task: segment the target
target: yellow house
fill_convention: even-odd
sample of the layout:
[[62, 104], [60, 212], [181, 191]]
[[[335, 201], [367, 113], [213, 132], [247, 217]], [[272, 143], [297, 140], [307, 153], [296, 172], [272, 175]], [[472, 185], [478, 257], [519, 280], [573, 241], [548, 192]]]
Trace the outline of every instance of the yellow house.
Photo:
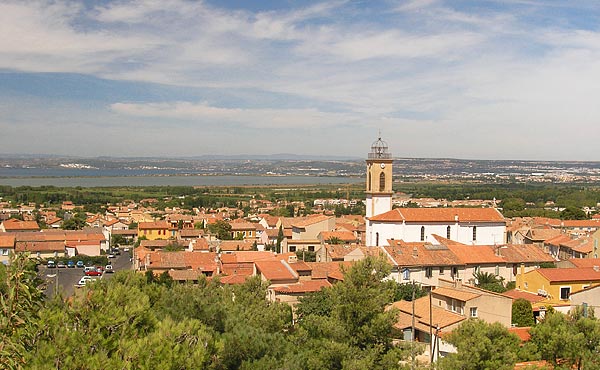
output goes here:
[[168, 239], [175, 236], [176, 229], [172, 228], [171, 224], [166, 221], [158, 221], [154, 222], [140, 222], [138, 225], [138, 238], [144, 236], [147, 240]]
[[587, 268], [543, 268], [537, 269], [524, 273], [523, 268], [517, 277], [516, 284], [517, 289], [540, 295], [546, 297], [544, 303], [554, 305], [561, 305], [570, 304], [570, 297], [571, 293], [577, 292], [589, 287], [600, 284], [600, 270], [597, 266]]

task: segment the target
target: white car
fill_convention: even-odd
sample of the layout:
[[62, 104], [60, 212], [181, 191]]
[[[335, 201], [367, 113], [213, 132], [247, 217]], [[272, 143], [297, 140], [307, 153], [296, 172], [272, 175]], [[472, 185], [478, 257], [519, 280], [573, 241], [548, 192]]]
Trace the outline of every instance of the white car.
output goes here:
[[98, 280], [89, 276], [83, 276], [79, 281], [76, 286], [78, 287], [82, 287], [86, 285], [88, 282]]
[[104, 271], [106, 273], [113, 273], [114, 271], [113, 266], [109, 264], [110, 265], [106, 265]]

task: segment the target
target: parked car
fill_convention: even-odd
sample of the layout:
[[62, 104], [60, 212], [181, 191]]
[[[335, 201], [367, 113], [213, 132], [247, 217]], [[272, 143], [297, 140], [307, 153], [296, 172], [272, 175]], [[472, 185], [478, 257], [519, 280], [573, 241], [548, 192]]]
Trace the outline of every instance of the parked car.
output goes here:
[[83, 273], [87, 276], [100, 276], [102, 275], [102, 271], [95, 269], [91, 269], [86, 271]]
[[78, 287], [86, 286], [87, 282], [95, 280], [92, 277], [88, 276], [83, 276], [79, 281], [77, 284]]
[[66, 268], [66, 266], [64, 262], [60, 261], [57, 263], [57, 267], [60, 268]]
[[52, 260], [48, 260], [47, 263], [47, 267], [50, 268], [55, 268], [56, 266], [55, 262]]
[[84, 266], [85, 266], [83, 261], [82, 260], [78, 260], [76, 264], [76, 267], [80, 268], [84, 268]]
[[114, 253], [113, 254], [112, 252], [108, 254], [107, 257], [110, 258], [115, 258], [116, 257]]
[[113, 267], [113, 266], [109, 264], [105, 266], [105, 273], [112, 273], [114, 272]]
[[120, 249], [118, 248], [113, 248], [112, 251], [112, 255], [113, 253], [116, 257], [116, 255], [120, 255]]
[[75, 263], [73, 261], [69, 260], [67, 263], [67, 267], [69, 268], [73, 268], [75, 267]]

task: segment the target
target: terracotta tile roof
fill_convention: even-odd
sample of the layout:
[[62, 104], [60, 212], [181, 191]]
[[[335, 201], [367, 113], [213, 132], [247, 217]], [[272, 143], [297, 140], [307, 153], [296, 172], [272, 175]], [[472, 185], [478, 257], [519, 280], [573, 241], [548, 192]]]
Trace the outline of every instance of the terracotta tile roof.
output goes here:
[[341, 260], [348, 254], [356, 250], [361, 248], [356, 245], [341, 245], [329, 244], [325, 244], [325, 246], [328, 256], [334, 260]]
[[221, 254], [221, 259], [222, 263], [252, 263], [256, 261], [265, 260], [273, 260], [278, 259], [276, 254], [274, 252], [266, 251], [237, 251], [232, 253], [225, 253]]
[[233, 275], [221, 276], [219, 281], [223, 284], [232, 285], [237, 285], [245, 283], [245, 282], [249, 275], [237, 275]]
[[184, 269], [206, 271], [216, 271], [217, 267], [217, 262], [215, 261], [216, 253], [208, 252], [190, 252], [186, 251], [172, 252], [155, 251], [157, 252], [149, 252], [150, 256], [150, 264], [145, 267], [151, 269]]
[[231, 229], [232, 231], [249, 230], [256, 230], [256, 224], [251, 223], [243, 220], [235, 220], [231, 222], [230, 221]]
[[530, 327], [512, 327], [508, 329], [509, 331], [510, 332], [515, 334], [520, 338], [521, 342], [525, 342], [529, 340], [531, 337], [530, 332], [529, 334]]
[[504, 218], [496, 209], [490, 208], [397, 208], [387, 212], [370, 218], [371, 221], [388, 222], [442, 222], [446, 223], [455, 221], [458, 216], [458, 222], [488, 222], [501, 223], [506, 222]]
[[253, 263], [222, 263], [222, 273], [226, 275], [237, 275], [250, 276], [254, 274], [254, 267]]
[[572, 282], [578, 281], [582, 282], [593, 281], [600, 282], [600, 269], [595, 269], [592, 267], [585, 268], [541, 268], [533, 271], [536, 271], [543, 276], [550, 282]]
[[116, 235], [128, 235], [132, 236], [137, 235], [137, 229], [126, 229], [124, 230], [115, 230], [111, 231], [111, 234]]
[[397, 266], [449, 266], [464, 265], [464, 262], [455, 255], [448, 247], [442, 246], [436, 246], [422, 242], [412, 242], [408, 243], [401, 240], [389, 240], [390, 246], [380, 247], [386, 251], [393, 260]]
[[276, 292], [283, 294], [306, 293], [319, 291], [324, 288], [327, 288], [333, 286], [327, 280], [321, 279], [319, 280], [312, 280], [300, 281], [294, 284], [281, 285], [271, 286], [270, 288]]
[[444, 246], [451, 245], [466, 245], [466, 244], [456, 241], [442, 237], [436, 234], [432, 234], [432, 235], [436, 241], [442, 245], [446, 245]]
[[600, 258], [574, 258], [567, 260], [571, 263], [576, 267], [583, 268], [590, 268], [596, 266], [600, 266]]
[[312, 270], [312, 279], [323, 279], [332, 278], [336, 280], [343, 281], [343, 274], [342, 269], [348, 269], [352, 266], [353, 262], [349, 261], [343, 262], [305, 262]]
[[51, 225], [62, 221], [62, 219], [57, 217], [53, 217], [55, 218], [48, 219], [46, 222], [47, 225]]
[[545, 252], [540, 248], [532, 244], [506, 244], [508, 245], [496, 246], [489, 246], [490, 249], [498, 248], [498, 253], [503, 257], [506, 262], [511, 263], [555, 262], [554, 258]]
[[310, 272], [313, 270], [312, 269], [306, 262], [298, 260], [298, 261], [290, 263], [288, 263], [291, 268], [298, 273], [301, 272]]
[[513, 289], [503, 293], [503, 295], [507, 296], [513, 299], [513, 301], [517, 299], [524, 299], [532, 303], [536, 303], [542, 301], [546, 299], [546, 297], [541, 296], [534, 293], [529, 292], [515, 289]]
[[15, 252], [25, 252], [27, 251], [32, 252], [65, 252], [65, 245], [64, 241], [35, 241], [31, 242], [15, 242]]
[[[466, 319], [464, 316], [451, 312], [436, 306], [431, 307], [429, 303], [429, 297], [426, 296], [415, 300], [415, 321], [420, 325], [419, 329], [428, 332], [430, 311], [431, 309], [432, 323], [434, 329], [437, 325], [440, 328], [444, 328], [462, 321]], [[394, 326], [399, 329], [405, 329], [412, 326], [412, 302], [406, 301], [398, 301], [391, 304], [387, 309], [395, 308], [399, 310], [401, 314], [399, 316], [398, 320]]]
[[357, 239], [353, 232], [347, 231], [321, 231], [319, 234], [319, 238], [322, 240], [326, 241], [332, 238], [336, 238], [344, 242], [356, 242]]
[[448, 245], [447, 247], [452, 251], [463, 264], [484, 264], [503, 263], [506, 261], [500, 256], [496, 255], [494, 249], [488, 246], [478, 246], [456, 245]]
[[168, 273], [174, 281], [197, 281], [200, 277], [200, 276], [204, 275], [202, 271], [198, 270], [169, 270]]
[[559, 219], [548, 218], [542, 217], [533, 217], [532, 221], [534, 225], [540, 225], [559, 226], [561, 225], [561, 220]]
[[557, 235], [546, 240], [545, 240], [544, 244], [549, 245], [558, 246], [562, 243], [572, 240], [571, 237], [565, 234], [561, 233], [562, 234]]
[[15, 246], [15, 236], [12, 234], [1, 232], [0, 233], [0, 248], [14, 248]]
[[268, 215], [264, 215], [263, 217], [267, 223], [268, 226], [272, 228], [276, 227], [277, 224], [279, 220], [279, 217]]
[[210, 250], [210, 247], [208, 241], [204, 238], [197, 238], [199, 239], [195, 239], [192, 244], [193, 246], [193, 250], [196, 251], [206, 251]]
[[223, 251], [252, 251], [253, 247], [253, 242], [249, 241], [235, 240], [222, 240], [219, 247]]
[[292, 227], [299, 228], [304, 228], [311, 225], [331, 219], [333, 217], [322, 215], [318, 215], [314, 216], [310, 216], [304, 219], [295, 221], [292, 223]]
[[589, 238], [579, 238], [581, 239], [576, 239], [561, 243], [561, 247], [565, 247], [574, 251], [581, 253], [588, 254], [593, 251], [593, 239]]
[[34, 221], [22, 221], [14, 219], [8, 219], [1, 223], [4, 225], [5, 231], [10, 232], [10, 231], [27, 230], [33, 231], [36, 230], [40, 230], [39, 225]]
[[556, 229], [549, 228], [547, 229], [531, 229], [527, 234], [527, 238], [533, 241], [545, 241], [551, 238], [553, 238], [559, 235], [560, 235], [561, 231]]
[[432, 292], [433, 294], [448, 297], [459, 300], [465, 302], [476, 298], [482, 295], [462, 290], [460, 290], [448, 287], [437, 287]]
[[258, 272], [262, 274], [265, 278], [273, 283], [282, 280], [297, 280], [299, 276], [285, 261], [280, 260], [278, 261], [260, 261], [254, 262]]
[[142, 222], [138, 223], [138, 229], [142, 230], [146, 229], [147, 230], [153, 229], [151, 230], [162, 229], [171, 229], [172, 227], [170, 223], [166, 221], [158, 221], [154, 222]]
[[600, 228], [600, 220], [593, 219], [591, 220], [564, 220], [563, 223], [564, 227], [573, 228]]

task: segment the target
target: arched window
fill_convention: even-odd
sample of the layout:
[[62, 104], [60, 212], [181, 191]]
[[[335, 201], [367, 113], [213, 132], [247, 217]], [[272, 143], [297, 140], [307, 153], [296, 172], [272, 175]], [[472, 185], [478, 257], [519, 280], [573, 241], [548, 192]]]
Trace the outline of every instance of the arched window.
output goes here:
[[421, 227], [420, 240], [423, 241], [425, 240], [425, 227], [423, 226]]
[[367, 184], [368, 188], [368, 191], [371, 191], [371, 174], [369, 171], [368, 176]]
[[472, 240], [475, 241], [477, 240], [477, 227], [475, 226], [473, 226], [472, 235], [473, 233], [472, 238]]
[[385, 175], [383, 172], [380, 174], [379, 181], [379, 190], [380, 192], [385, 191]]
[[376, 246], [379, 246], [379, 234], [380, 233], [376, 232]]
[[449, 226], [447, 226], [446, 234], [446, 238], [449, 239], [450, 239], [451, 231], [451, 227]]

